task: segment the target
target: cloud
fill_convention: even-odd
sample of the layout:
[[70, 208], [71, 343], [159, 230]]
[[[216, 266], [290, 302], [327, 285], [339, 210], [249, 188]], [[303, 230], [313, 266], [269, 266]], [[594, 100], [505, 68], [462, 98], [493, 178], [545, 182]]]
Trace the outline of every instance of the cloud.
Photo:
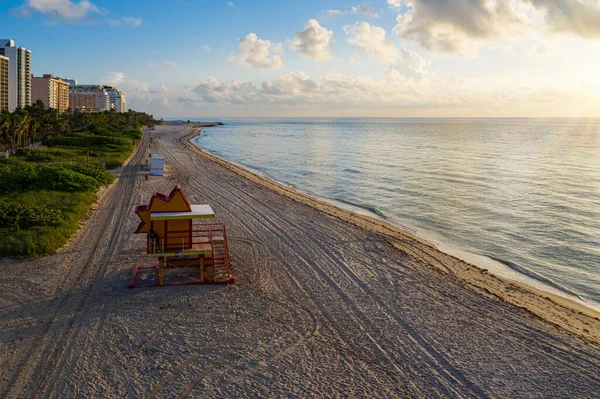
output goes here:
[[169, 68], [175, 68], [179, 65], [176, 62], [168, 60], [164, 60], [161, 62], [162, 66]]
[[401, 49], [401, 61], [388, 68], [384, 78], [377, 78], [330, 73], [320, 77], [311, 77], [300, 70], [272, 78], [258, 85], [238, 80], [220, 81], [211, 76], [191, 86], [168, 87], [162, 84], [150, 90], [147, 82], [131, 81], [121, 74], [115, 76], [120, 88], [125, 90], [130, 108], [156, 114], [161, 117], [184, 115], [239, 116], [299, 116], [303, 115], [338, 116], [432, 116], [453, 116], [459, 109], [463, 116], [482, 116], [581, 115], [587, 112], [581, 104], [596, 104], [600, 101], [599, 86], [579, 81], [578, 77], [550, 83], [545, 79], [523, 70], [519, 75], [504, 74], [465, 78], [457, 77], [439, 77], [426, 71], [427, 63], [416, 54], [404, 54], [409, 50]]
[[107, 24], [112, 27], [118, 27], [120, 26], [120, 22], [119, 20], [111, 19], [107, 19]]
[[429, 69], [431, 62], [426, 60], [417, 53], [403, 47], [399, 52], [400, 55], [398, 61], [391, 66], [385, 73], [389, 76], [391, 74], [396, 76], [401, 75], [405, 77], [417, 80], [421, 80], [425, 79], [436, 80], [440, 77], [429, 71]]
[[227, 2], [228, 7], [232, 8], [236, 7], [235, 6], [233, 2]]
[[394, 10], [400, 10], [402, 6], [403, 2], [403, 0], [386, 0], [387, 3], [390, 8]]
[[346, 34], [351, 36], [347, 42], [356, 46], [371, 57], [384, 62], [393, 62], [397, 60], [399, 56], [399, 52], [397, 47], [390, 39], [386, 37], [386, 32], [383, 28], [372, 25], [367, 22], [359, 22], [353, 25], [348, 25], [343, 28]]
[[124, 22], [133, 26], [138, 27], [142, 25], [142, 19], [137, 17], [123, 17]]
[[149, 93], [155, 94], [164, 93], [171, 91], [171, 89], [166, 86], [164, 82], [161, 82], [157, 88], [149, 90]]
[[517, 15], [508, 4], [508, 0], [455, 0], [405, 0], [404, 4], [408, 7], [408, 12], [398, 15], [395, 31], [401, 38], [414, 42], [430, 50], [457, 53], [468, 53], [470, 40], [487, 40], [499, 36], [502, 30], [519, 22]]
[[99, 8], [87, 0], [82, 0], [78, 2], [74, 2], [69, 0], [27, 0], [24, 5], [11, 10], [15, 14], [24, 17], [29, 17], [37, 13], [44, 15], [53, 21], [59, 21], [72, 22], [79, 21], [84, 19], [92, 14], [102, 14]]
[[[266, 69], [281, 69], [283, 65], [283, 61], [279, 55], [270, 55], [272, 45], [270, 41], [259, 39], [257, 35], [253, 33], [251, 33], [244, 37], [245, 38], [238, 39], [238, 52], [236, 56], [229, 56], [229, 62], [236, 62], [253, 68]], [[275, 49], [278, 50], [277, 46]]]
[[333, 32], [328, 30], [320, 25], [318, 21], [314, 19], [310, 19], [304, 26], [304, 29], [296, 32], [295, 38], [290, 42], [290, 48], [294, 51], [298, 51], [308, 57], [318, 60], [328, 60], [331, 56], [331, 44]]
[[320, 86], [303, 72], [297, 71], [262, 83], [261, 89], [261, 93], [277, 96], [286, 96], [291, 97], [303, 94], [319, 92]]
[[116, 72], [110, 71], [106, 73], [106, 74], [102, 79], [102, 84], [106, 84], [115, 86], [122, 82], [123, 82], [125, 75], [123, 72]]
[[344, 12], [340, 10], [334, 9], [329, 9], [331, 10], [326, 10], [324, 11], [325, 15], [330, 16], [340, 16], [344, 14]]
[[226, 82], [220, 82], [213, 77], [208, 77], [191, 89], [191, 92], [198, 96], [201, 101], [208, 103], [215, 103], [226, 102], [234, 104], [251, 103], [256, 101], [257, 89], [252, 83], [235, 80], [228, 83]]
[[207, 44], [206, 43], [203, 47], [203, 50], [207, 52], [210, 52], [211, 51], [211, 47]]
[[366, 4], [363, 4], [359, 6], [353, 6], [351, 10], [352, 13], [355, 14], [359, 13], [369, 18], [378, 18], [379, 14], [375, 12]]
[[588, 39], [596, 39], [600, 38], [600, 3], [596, 0], [523, 0], [524, 3], [530, 4], [538, 10], [544, 12], [546, 25], [551, 31], [572, 34]]
[[397, 24], [394, 30], [401, 38], [418, 44], [428, 50], [452, 53], [468, 53], [473, 51], [480, 42], [522, 36], [524, 32], [559, 33], [567, 33], [587, 39], [600, 39], [600, 2], [596, 0], [401, 0], [387, 0], [390, 6], [397, 10], [406, 9], [397, 16]]

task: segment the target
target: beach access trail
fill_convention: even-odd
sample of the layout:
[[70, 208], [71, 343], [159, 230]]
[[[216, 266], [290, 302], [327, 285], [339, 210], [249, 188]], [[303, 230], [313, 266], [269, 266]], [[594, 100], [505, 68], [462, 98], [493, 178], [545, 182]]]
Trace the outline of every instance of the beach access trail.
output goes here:
[[[322, 212], [298, 200], [291, 199], [237, 173], [221, 161], [195, 151], [188, 140], [194, 129], [185, 126], [157, 126], [142, 142], [113, 185], [102, 192], [95, 210], [69, 244], [54, 255], [28, 261], [4, 260], [0, 262], [0, 398], [128, 398], [245, 397], [592, 398], [600, 393], [600, 350], [597, 344], [598, 320], [568, 309], [553, 301], [525, 292], [520, 286], [503, 281], [460, 262], [415, 239], [374, 232], [358, 227], [365, 219], [343, 221], [332, 208]], [[167, 193], [178, 183], [192, 203], [210, 203], [217, 215], [216, 222], [226, 222], [236, 285], [127, 289], [133, 263], [148, 266], [153, 261], [145, 255], [145, 236], [132, 234], [139, 221], [132, 208], [148, 201], [154, 190]], [[140, 167], [149, 151], [166, 155], [167, 176], [146, 181]], [[509, 303], [531, 304], [532, 312]], [[547, 310], [549, 322], [541, 320]]]

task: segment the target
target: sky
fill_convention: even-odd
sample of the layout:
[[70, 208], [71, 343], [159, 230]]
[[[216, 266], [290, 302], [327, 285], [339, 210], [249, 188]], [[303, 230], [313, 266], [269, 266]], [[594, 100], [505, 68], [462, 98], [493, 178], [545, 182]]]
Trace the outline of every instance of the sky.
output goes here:
[[77, 80], [82, 84], [113, 84], [125, 91], [129, 108], [149, 112], [157, 117], [238, 117], [242, 116], [340, 117], [600, 117], [600, 0], [373, 0], [368, 2], [333, 0], [163, 1], [37, 0], [0, 0], [0, 36], [32, 51], [32, 73], [37, 76], [48, 73]]

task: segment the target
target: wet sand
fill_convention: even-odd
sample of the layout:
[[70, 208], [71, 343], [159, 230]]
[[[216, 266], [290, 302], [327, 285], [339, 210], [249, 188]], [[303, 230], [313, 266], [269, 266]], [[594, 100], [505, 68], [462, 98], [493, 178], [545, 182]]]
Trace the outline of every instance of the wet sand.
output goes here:
[[[151, 148], [146, 137], [115, 184], [102, 192], [96, 209], [70, 243], [55, 255], [29, 261], [3, 260], [0, 264], [0, 397], [8, 397], [294, 397], [540, 397], [594, 398], [600, 389], [600, 322], [593, 313], [568, 307], [573, 305], [496, 277], [441, 252], [428, 243], [384, 223], [323, 203], [199, 151], [187, 141], [194, 130], [189, 126], [157, 126]], [[148, 200], [154, 190], [168, 192], [179, 183], [192, 203], [211, 203], [218, 219], [227, 224], [236, 285], [220, 287], [173, 287], [127, 290], [131, 264], [150, 265], [152, 260], [145, 256], [145, 237], [132, 234], [138, 222], [132, 207]], [[166, 155], [167, 176], [146, 181], [139, 167], [148, 151]]]

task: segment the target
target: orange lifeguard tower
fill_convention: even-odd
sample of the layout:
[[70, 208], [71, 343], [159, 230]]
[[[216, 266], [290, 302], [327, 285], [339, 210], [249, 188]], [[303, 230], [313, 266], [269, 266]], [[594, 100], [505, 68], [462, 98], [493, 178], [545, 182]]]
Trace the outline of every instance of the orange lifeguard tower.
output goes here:
[[[129, 288], [172, 285], [213, 284], [231, 284], [235, 281], [231, 271], [225, 224], [219, 223], [203, 223], [201, 219], [214, 218], [215, 214], [210, 205], [191, 205], [178, 184], [168, 196], [155, 192], [149, 204], [137, 206], [135, 212], [142, 220], [135, 233], [145, 233], [147, 237], [147, 253], [152, 256], [158, 258], [158, 265], [150, 267], [133, 266]], [[197, 269], [197, 273], [190, 272]]]

